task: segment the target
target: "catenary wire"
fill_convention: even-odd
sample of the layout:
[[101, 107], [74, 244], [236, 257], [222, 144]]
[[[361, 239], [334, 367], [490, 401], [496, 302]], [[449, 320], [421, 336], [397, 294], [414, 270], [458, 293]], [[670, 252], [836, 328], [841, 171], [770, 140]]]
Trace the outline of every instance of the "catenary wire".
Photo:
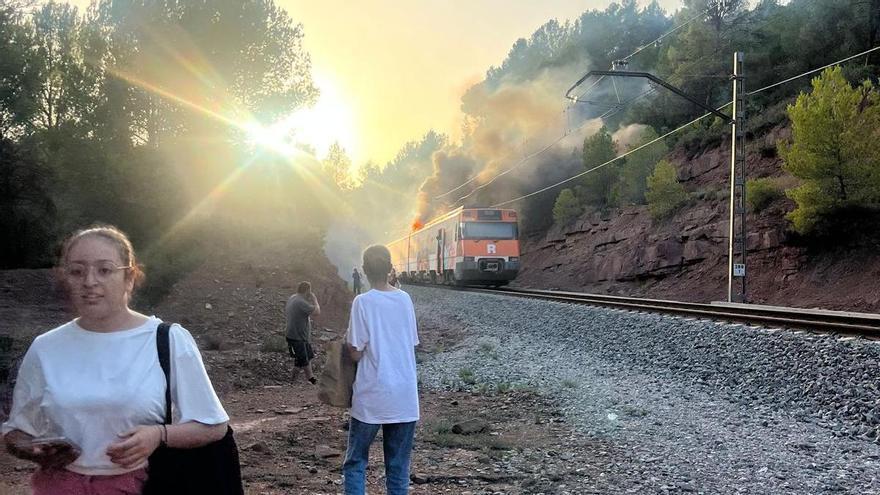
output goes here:
[[[707, 113], [651, 141], [618, 156], [604, 163], [551, 185], [525, 195], [490, 206], [494, 208], [513, 203], [541, 193], [559, 186], [608, 165], [673, 134], [711, 115], [711, 113]], [[783, 80], [773, 84], [746, 93], [747, 96], [753, 95], [812, 74], [828, 68], [862, 56], [875, 51], [880, 50], [880, 45], [873, 48], [826, 65]], [[716, 110], [720, 110], [734, 103], [731, 101]]]
[[[627, 61], [634, 56], [651, 46], [655, 45], [663, 39], [695, 21], [704, 15], [709, 9], [705, 9], [693, 17], [663, 34], [654, 40], [641, 46], [632, 53], [622, 59], [622, 60]], [[587, 88], [578, 96], [573, 99], [573, 101], [580, 102], [582, 97], [586, 95], [589, 91], [603, 81], [606, 76], [600, 76], [594, 83]]]
[[873, 48], [826, 65], [783, 80], [753, 91], [746, 93], [748, 96], [762, 92], [781, 85], [809, 75], [850, 60], [857, 58], [875, 51], [880, 50], [880, 46], [878, 46]]
[[[608, 165], [657, 142], [711, 115], [711, 113], [707, 113], [659, 137], [641, 145], [597, 166], [558, 182], [522, 196], [490, 206], [496, 208], [536, 195], [564, 184]], [[722, 109], [730, 104], [730, 103], [721, 107], [718, 110]]]
[[[706, 9], [681, 24], [664, 33], [654, 40], [643, 45], [622, 59], [623, 60], [628, 60], [647, 48], [661, 41], [667, 37], [698, 19], [706, 13]], [[453, 189], [434, 197], [434, 199], [439, 199], [448, 195], [466, 186], [476, 180], [480, 174], [476, 174], [463, 183]], [[594, 86], [605, 78], [602, 76], [582, 94], [574, 100], [583, 103], [606, 106], [600, 103], [588, 100], [581, 101], [580, 98], [584, 96]], [[548, 146], [537, 153], [524, 158], [517, 164], [513, 166], [516, 167], [522, 162], [544, 152], [562, 139], [560, 137]], [[608, 112], [598, 118], [603, 118], [608, 113], [613, 110], [615, 115], [620, 104], [618, 96], [618, 105], [612, 105]], [[584, 126], [589, 120], [576, 127], [574, 130], [567, 130], [565, 134], [566, 135]]]
[[654, 92], [656, 88], [653, 87], [648, 90], [633, 98], [615, 106], [596, 118], [586, 120], [573, 130], [570, 130], [540, 150], [520, 160], [514, 165], [495, 175], [485, 183], [481, 184], [457, 200], [456, 203], [463, 201], [478, 191], [492, 184], [494, 181], [518, 168], [532, 158], [544, 153], [560, 142], [571, 133], [575, 132], [589, 123], [606, 118], [612, 117], [629, 106], [629, 104]]

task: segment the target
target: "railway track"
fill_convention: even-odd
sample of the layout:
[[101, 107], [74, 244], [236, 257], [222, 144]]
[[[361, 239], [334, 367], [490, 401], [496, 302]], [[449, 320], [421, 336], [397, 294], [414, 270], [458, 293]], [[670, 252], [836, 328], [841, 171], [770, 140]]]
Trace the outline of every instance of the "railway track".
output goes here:
[[880, 338], [880, 315], [861, 313], [729, 303], [716, 303], [710, 304], [572, 292], [513, 288], [502, 288], [434, 286], [451, 289], [537, 299], [660, 313], [722, 321], [744, 323], [754, 325], [808, 330]]

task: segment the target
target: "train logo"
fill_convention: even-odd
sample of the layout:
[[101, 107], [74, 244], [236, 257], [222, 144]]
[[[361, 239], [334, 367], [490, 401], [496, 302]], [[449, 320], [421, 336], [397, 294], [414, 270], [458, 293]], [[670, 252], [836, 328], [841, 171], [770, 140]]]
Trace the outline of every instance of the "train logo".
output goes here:
[[465, 208], [461, 207], [424, 224], [414, 224], [414, 229], [409, 235], [388, 244], [392, 257], [392, 264], [403, 281], [418, 281], [444, 284], [498, 286], [505, 285], [515, 278], [519, 270], [520, 245], [518, 238], [518, 216], [516, 211], [507, 209], [481, 208]]

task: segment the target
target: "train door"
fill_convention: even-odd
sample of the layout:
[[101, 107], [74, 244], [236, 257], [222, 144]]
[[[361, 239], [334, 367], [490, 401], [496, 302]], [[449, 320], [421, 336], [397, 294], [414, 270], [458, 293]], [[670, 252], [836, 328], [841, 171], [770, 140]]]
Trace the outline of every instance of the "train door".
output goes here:
[[437, 255], [436, 272], [441, 281], [443, 279], [445, 261], [444, 258], [445, 234], [445, 229], [439, 228], [437, 236]]

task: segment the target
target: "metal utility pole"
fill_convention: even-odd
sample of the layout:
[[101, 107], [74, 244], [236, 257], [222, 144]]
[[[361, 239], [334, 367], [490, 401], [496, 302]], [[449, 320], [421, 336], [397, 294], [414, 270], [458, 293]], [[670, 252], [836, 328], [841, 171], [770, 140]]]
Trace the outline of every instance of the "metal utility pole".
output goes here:
[[[746, 291], [746, 259], [747, 249], [745, 200], [746, 188], [745, 98], [743, 63], [743, 52], [735, 52], [734, 57], [732, 81], [733, 85], [733, 104], [731, 128], [730, 208], [729, 217], [729, 242], [728, 257], [729, 261], [728, 280], [728, 302], [747, 302]], [[735, 292], [735, 278], [741, 278], [741, 286]]]
[[[573, 91], [592, 76], [643, 78], [676, 94], [700, 108], [730, 124], [732, 129], [731, 138], [730, 213], [729, 221], [728, 276], [728, 302], [747, 302], [746, 291], [746, 256], [747, 248], [745, 196], [746, 192], [745, 97], [743, 62], [743, 52], [735, 52], [732, 78], [733, 86], [733, 110], [730, 116], [723, 114], [720, 110], [710, 107], [667, 82], [649, 73], [617, 70], [618, 65], [625, 67], [625, 61], [613, 65], [614, 70], [608, 71], [593, 70], [584, 75], [565, 93], [565, 97], [572, 102], [590, 102], [573, 95]], [[734, 278], [741, 278], [741, 285], [734, 292]], [[588, 90], [596, 85], [598, 80]]]

